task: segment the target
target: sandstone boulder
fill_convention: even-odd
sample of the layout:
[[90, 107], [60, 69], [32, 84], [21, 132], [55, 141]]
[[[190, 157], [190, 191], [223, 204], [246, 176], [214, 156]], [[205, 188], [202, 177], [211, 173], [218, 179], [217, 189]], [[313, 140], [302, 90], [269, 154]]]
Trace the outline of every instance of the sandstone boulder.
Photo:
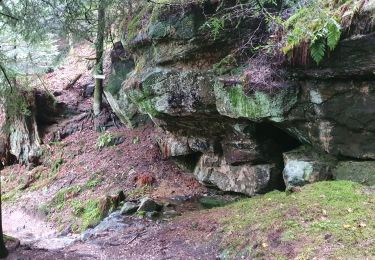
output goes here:
[[241, 193], [252, 196], [258, 193], [262, 193], [276, 188], [281, 178], [281, 170], [274, 164], [260, 164], [258, 165], [246, 164], [234, 166], [227, 163], [224, 158], [214, 154], [203, 154], [194, 172], [194, 176], [202, 183], [208, 186], [216, 187], [224, 191]]
[[302, 186], [306, 184], [315, 182], [320, 181], [332, 179], [332, 171], [335, 166], [337, 162], [332, 156], [314, 151], [311, 147], [307, 146], [303, 146], [299, 148], [288, 152], [283, 154], [285, 167], [283, 171], [283, 176], [287, 189], [297, 186]]

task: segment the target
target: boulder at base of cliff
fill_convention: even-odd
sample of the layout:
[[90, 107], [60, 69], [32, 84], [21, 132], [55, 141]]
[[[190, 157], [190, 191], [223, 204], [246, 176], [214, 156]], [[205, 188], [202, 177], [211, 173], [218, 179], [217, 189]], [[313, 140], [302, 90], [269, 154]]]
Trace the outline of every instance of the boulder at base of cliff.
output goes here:
[[344, 162], [340, 162], [334, 170], [333, 174], [336, 180], [348, 180], [371, 186], [375, 185], [375, 161], [348, 161]]
[[297, 186], [302, 186], [306, 184], [315, 182], [320, 181], [332, 179], [332, 171], [336, 164], [336, 160], [331, 156], [321, 153], [317, 152], [312, 148], [308, 146], [303, 146], [294, 150], [287, 152], [283, 154], [285, 167], [283, 171], [283, 176], [287, 189]]
[[281, 180], [281, 171], [276, 164], [264, 164], [252, 165], [251, 163], [234, 166], [227, 163], [223, 157], [213, 154], [203, 154], [194, 172], [195, 177], [202, 183], [208, 186], [216, 187], [224, 191], [242, 193], [251, 196], [259, 193], [263, 193], [276, 188]]

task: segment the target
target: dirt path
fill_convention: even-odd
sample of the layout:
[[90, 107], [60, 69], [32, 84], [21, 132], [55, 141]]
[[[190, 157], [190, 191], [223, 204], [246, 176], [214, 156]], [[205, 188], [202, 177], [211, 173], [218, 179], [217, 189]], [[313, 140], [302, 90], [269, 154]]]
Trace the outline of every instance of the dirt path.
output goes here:
[[9, 208], [5, 208], [3, 212], [3, 220], [4, 232], [8, 235], [18, 238], [21, 242], [21, 245], [34, 247], [39, 248], [43, 248], [49, 250], [61, 249], [73, 243], [78, 236], [61, 236], [59, 237], [58, 233], [51, 224], [39, 219], [39, 218], [32, 216], [23, 210], [13, 207]]
[[42, 260], [55, 259], [104, 259], [108, 260], [123, 259], [219, 259], [217, 254], [220, 237], [217, 232], [220, 225], [212, 217], [207, 220], [202, 217], [202, 212], [188, 213], [186, 217], [181, 217], [171, 222], [159, 221], [153, 221], [149, 219], [122, 216], [117, 212], [113, 213], [94, 229], [88, 230], [74, 241], [68, 237], [58, 237], [56, 232], [47, 223], [27, 215], [21, 215], [19, 211], [13, 211], [10, 216], [15, 217], [13, 222], [6, 222], [13, 227], [7, 231], [19, 237], [22, 245], [16, 252], [12, 252], [8, 259]]

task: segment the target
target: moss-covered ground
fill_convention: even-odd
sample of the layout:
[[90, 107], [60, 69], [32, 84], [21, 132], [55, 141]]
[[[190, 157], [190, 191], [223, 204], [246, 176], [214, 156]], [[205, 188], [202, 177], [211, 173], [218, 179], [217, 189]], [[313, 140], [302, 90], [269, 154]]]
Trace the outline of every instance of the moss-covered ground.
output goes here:
[[223, 251], [222, 256], [228, 258], [291, 259], [311, 259], [315, 257], [327, 259], [368, 259], [375, 256], [375, 189], [368, 188], [351, 182], [343, 181], [320, 182], [304, 187], [301, 192], [289, 194], [277, 191], [261, 196], [244, 200], [226, 207], [225, 210], [232, 213], [222, 221], [224, 236], [222, 245]]

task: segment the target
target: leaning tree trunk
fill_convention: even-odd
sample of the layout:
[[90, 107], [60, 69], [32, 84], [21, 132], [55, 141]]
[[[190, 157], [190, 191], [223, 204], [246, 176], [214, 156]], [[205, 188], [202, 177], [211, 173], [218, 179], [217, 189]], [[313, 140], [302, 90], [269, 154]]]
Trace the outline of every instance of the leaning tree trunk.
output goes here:
[[[3, 230], [2, 225], [2, 216], [1, 199], [1, 175], [0, 177], [0, 258], [4, 258], [8, 256], [8, 251], [5, 245], [4, 238]], [[3, 166], [0, 161], [0, 167], [3, 168]]]
[[[103, 75], [103, 55], [104, 51], [105, 17], [105, 9], [104, 0], [99, 0], [98, 19], [97, 31], [96, 50], [96, 75]], [[94, 100], [93, 105], [94, 115], [96, 116], [100, 114], [102, 105], [103, 87], [103, 79], [98, 77], [97, 76], [96, 81], [94, 95]]]

